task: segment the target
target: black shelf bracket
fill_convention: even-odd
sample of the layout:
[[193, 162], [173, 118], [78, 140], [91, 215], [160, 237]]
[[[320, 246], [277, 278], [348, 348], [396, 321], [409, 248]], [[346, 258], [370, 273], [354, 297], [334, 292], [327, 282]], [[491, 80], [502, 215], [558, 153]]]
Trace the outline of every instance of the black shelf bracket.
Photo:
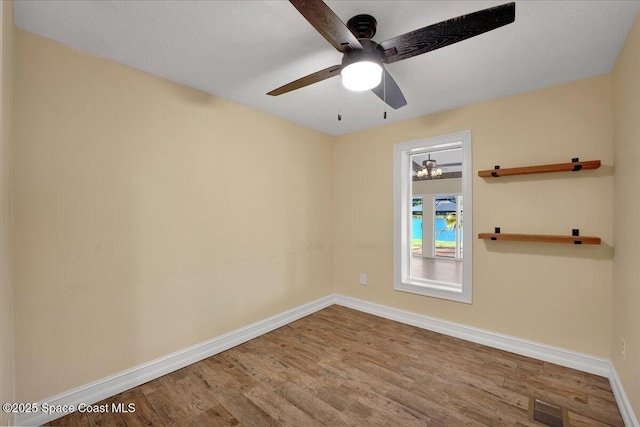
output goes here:
[[[572, 171], [579, 171], [582, 169], [582, 165], [580, 164], [574, 164]], [[579, 162], [579, 158], [572, 158], [572, 163], [577, 163]]]
[[496, 171], [500, 169], [500, 167], [501, 166], [497, 165], [495, 166], [494, 167], [494, 171], [490, 174], [494, 177], [499, 177], [499, 175]]
[[[500, 234], [501, 230], [500, 227], [495, 227], [494, 232], [496, 234]], [[495, 237], [491, 237], [491, 240], [497, 240], [497, 238]]]
[[[575, 237], [579, 236], [579, 229], [572, 229], [572, 236], [576, 236]], [[574, 240], [574, 245], [581, 245], [582, 243], [582, 241], [580, 240]], [[573, 159], [576, 160], [578, 159]]]

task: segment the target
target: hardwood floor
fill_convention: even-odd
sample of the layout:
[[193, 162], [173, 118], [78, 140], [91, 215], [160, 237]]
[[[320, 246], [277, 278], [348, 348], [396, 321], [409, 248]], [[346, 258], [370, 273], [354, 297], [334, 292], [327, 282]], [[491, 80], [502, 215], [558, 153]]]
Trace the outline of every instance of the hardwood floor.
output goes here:
[[350, 426], [541, 426], [528, 420], [528, 407], [531, 395], [566, 408], [570, 426], [624, 426], [607, 379], [398, 323], [338, 306], [332, 306], [251, 341], [101, 402], [135, 404], [135, 413], [72, 414], [54, 421], [50, 425], [73, 426]]

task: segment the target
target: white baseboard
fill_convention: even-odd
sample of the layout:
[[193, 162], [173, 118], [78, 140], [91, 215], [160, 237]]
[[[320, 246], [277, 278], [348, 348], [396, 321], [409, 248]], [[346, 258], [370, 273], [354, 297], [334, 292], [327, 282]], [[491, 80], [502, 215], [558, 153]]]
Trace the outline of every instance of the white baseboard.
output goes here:
[[[130, 369], [39, 402], [38, 408], [43, 402], [52, 405], [72, 405], [76, 407], [81, 403], [90, 405], [117, 394], [172, 372], [248, 341], [315, 312], [334, 304], [335, 295], [330, 295], [238, 329], [204, 342]], [[66, 414], [58, 413], [51, 414], [39, 412], [27, 414], [18, 414], [15, 419], [15, 423], [19, 426], [45, 424]]]
[[[336, 304], [388, 319], [484, 345], [598, 375], [608, 377], [626, 427], [640, 427], [614, 368], [609, 360], [585, 354], [467, 326], [350, 297], [337, 294], [333, 294], [314, 301], [169, 355], [42, 401], [52, 405], [65, 405], [92, 404], [177, 370], [255, 338], [329, 306]], [[36, 413], [34, 414], [20, 414], [15, 418], [16, 425], [41, 425], [64, 415], [63, 413]]]
[[476, 343], [541, 360], [598, 375], [608, 377], [610, 370], [610, 364], [608, 360], [577, 352], [492, 332], [427, 316], [369, 302], [346, 296], [337, 295], [334, 303], [350, 308], [424, 329], [459, 338]]
[[609, 376], [609, 380], [624, 423], [626, 427], [640, 427], [640, 425], [634, 413], [616, 370], [612, 363], [611, 366], [611, 371]]

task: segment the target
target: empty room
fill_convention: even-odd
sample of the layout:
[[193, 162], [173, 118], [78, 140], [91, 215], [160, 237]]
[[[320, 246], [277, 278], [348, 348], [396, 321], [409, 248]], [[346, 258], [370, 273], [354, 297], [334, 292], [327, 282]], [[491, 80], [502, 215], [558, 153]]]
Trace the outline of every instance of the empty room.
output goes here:
[[551, 426], [640, 426], [640, 0], [548, 1], [231, 1], [1, 0], [0, 127], [0, 426]]

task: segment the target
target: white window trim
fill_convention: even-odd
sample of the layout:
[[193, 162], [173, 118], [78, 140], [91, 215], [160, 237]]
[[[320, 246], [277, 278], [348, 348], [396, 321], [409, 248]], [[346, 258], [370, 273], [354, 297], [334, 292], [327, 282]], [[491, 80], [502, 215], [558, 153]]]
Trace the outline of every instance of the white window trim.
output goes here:
[[[393, 147], [393, 178], [394, 192], [393, 196], [394, 210], [394, 290], [401, 291], [467, 303], [472, 303], [472, 222], [473, 218], [472, 201], [472, 169], [471, 130], [425, 139], [396, 144]], [[410, 277], [411, 237], [410, 217], [411, 207], [411, 155], [422, 152], [451, 148], [462, 147], [463, 160], [462, 173], [462, 193], [464, 200], [464, 209], [465, 225], [463, 229], [463, 238], [466, 243], [463, 249], [463, 270], [462, 285]]]

